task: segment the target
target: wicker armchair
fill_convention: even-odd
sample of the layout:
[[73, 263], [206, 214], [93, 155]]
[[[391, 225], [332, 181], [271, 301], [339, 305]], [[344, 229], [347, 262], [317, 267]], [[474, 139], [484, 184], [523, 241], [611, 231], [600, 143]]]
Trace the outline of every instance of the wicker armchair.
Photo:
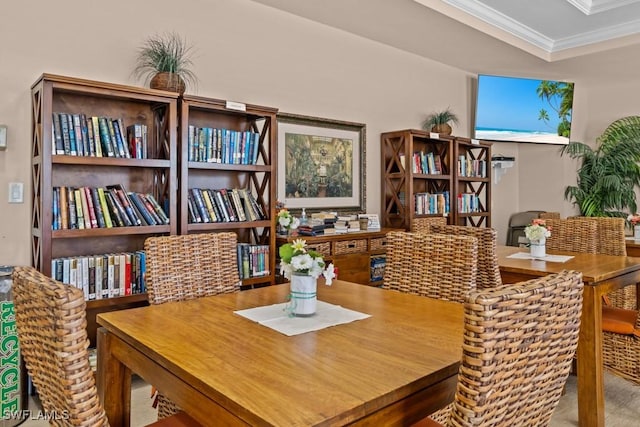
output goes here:
[[[32, 267], [15, 267], [13, 275], [13, 292], [16, 322], [21, 353], [39, 396], [44, 411], [49, 414], [65, 415], [58, 419], [51, 417], [50, 424], [60, 426], [109, 426], [108, 421], [98, 395], [93, 372], [91, 371], [87, 349], [89, 345], [86, 329], [86, 306], [83, 291], [75, 287], [58, 282], [42, 274]], [[150, 425], [155, 426], [198, 426], [198, 423], [183, 413], [179, 414]]]
[[[202, 297], [240, 291], [240, 281], [237, 266], [237, 237], [235, 233], [223, 232], [168, 236], [156, 236], [147, 238], [144, 247], [146, 255], [146, 284], [150, 304], [160, 304], [175, 301], [189, 300]], [[177, 413], [181, 409], [158, 391], [157, 401], [158, 419]]]
[[388, 232], [387, 237], [387, 252], [383, 283], [383, 288], [445, 300], [462, 302], [469, 291], [474, 290], [476, 286], [477, 262], [477, 239], [471, 237], [434, 234], [403, 232]]
[[585, 219], [545, 219], [546, 224], [551, 227], [551, 236], [546, 239], [546, 249], [552, 251], [563, 251], [587, 253], [597, 253], [598, 242], [597, 225], [595, 222]]
[[447, 218], [443, 216], [432, 216], [434, 217], [429, 217], [413, 218], [411, 225], [411, 231], [416, 232], [431, 232], [431, 225], [447, 225]]
[[526, 427], [541, 427], [548, 426], [554, 409], [562, 393], [577, 346], [582, 304], [582, 291], [583, 285], [581, 273], [573, 271], [564, 271], [560, 273], [495, 289], [478, 290], [470, 293], [465, 303], [465, 317], [464, 350], [454, 400], [444, 418], [437, 421], [427, 417], [413, 426], [461, 426], [476, 427], [504, 425]]
[[476, 278], [476, 285], [478, 289], [493, 288], [502, 284], [497, 255], [497, 233], [495, 229], [490, 228], [450, 225], [431, 225], [431, 233], [455, 235], [465, 235], [475, 237], [478, 242], [478, 270]]

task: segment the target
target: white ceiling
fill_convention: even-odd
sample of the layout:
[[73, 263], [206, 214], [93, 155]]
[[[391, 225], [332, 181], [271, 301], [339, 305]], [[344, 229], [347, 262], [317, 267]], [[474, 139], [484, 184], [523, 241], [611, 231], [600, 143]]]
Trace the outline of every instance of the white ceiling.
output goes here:
[[[461, 22], [483, 31], [483, 27], [479, 21], [490, 25], [499, 31], [491, 31], [492, 35], [509, 43], [511, 37], [500, 37], [501, 32], [514, 36], [547, 53], [541, 57], [552, 61], [555, 53], [584, 46], [590, 46], [595, 50], [600, 43], [640, 33], [640, 0], [482, 0], [445, 0], [439, 1], [413, 0], [418, 3], [453, 17]], [[447, 4], [459, 10], [461, 14], [446, 8]], [[565, 57], [570, 55], [555, 55]]]
[[636, 58], [640, 58], [640, 0], [355, 0], [252, 0], [259, 3], [432, 60], [476, 74], [500, 74], [566, 80], [637, 79]]

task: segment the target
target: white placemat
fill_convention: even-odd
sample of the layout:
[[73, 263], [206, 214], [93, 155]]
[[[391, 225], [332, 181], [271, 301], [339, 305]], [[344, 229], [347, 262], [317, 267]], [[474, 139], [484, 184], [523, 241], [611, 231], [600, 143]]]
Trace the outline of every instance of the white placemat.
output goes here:
[[290, 317], [286, 309], [289, 303], [283, 303], [235, 311], [235, 313], [288, 336], [296, 335], [312, 331], [320, 330], [325, 328], [371, 317], [370, 315], [345, 308], [340, 306], [318, 301], [316, 313], [312, 316], [308, 317]]
[[549, 255], [549, 254], [544, 257], [533, 257], [530, 253], [522, 252], [518, 252], [508, 256], [506, 258], [523, 259], [538, 260], [542, 261], [557, 262], [563, 263], [573, 258], [573, 256], [553, 255]]

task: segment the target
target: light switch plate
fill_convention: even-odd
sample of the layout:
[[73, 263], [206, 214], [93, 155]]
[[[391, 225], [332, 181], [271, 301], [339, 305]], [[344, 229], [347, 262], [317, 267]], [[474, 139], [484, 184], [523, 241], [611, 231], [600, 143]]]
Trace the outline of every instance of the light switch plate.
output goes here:
[[5, 125], [0, 125], [0, 150], [2, 150], [6, 149], [7, 145], [7, 126]]
[[10, 182], [9, 185], [9, 198], [8, 203], [23, 203], [23, 194], [24, 184], [20, 182]]

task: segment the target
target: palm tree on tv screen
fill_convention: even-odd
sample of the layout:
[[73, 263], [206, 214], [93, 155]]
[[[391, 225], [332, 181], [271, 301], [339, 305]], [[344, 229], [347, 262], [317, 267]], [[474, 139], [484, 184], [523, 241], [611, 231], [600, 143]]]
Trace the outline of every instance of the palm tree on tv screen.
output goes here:
[[[557, 129], [558, 136], [570, 137], [572, 107], [573, 101], [573, 96], [574, 84], [570, 83], [542, 80], [537, 88], [536, 92], [539, 97], [547, 102], [552, 109], [556, 112], [560, 120]], [[544, 108], [540, 110], [538, 119], [548, 124], [549, 120], [549, 112]]]

